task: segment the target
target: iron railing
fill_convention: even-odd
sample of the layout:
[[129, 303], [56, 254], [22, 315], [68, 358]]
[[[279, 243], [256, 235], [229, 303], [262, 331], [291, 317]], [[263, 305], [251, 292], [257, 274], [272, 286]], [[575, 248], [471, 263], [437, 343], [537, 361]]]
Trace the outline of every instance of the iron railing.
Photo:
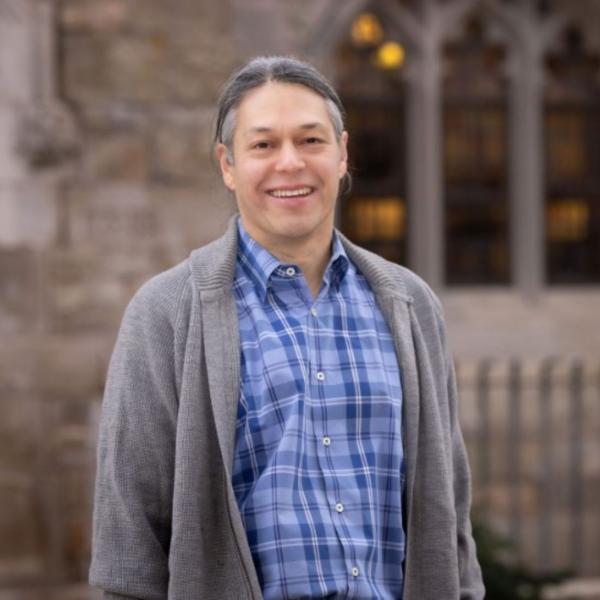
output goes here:
[[600, 576], [600, 361], [592, 362], [580, 359], [548, 358], [538, 361], [484, 359], [475, 363], [458, 362], [457, 370], [461, 399], [461, 418], [473, 473], [474, 513], [513, 543], [516, 561], [541, 573], [567, 569], [579, 576]]

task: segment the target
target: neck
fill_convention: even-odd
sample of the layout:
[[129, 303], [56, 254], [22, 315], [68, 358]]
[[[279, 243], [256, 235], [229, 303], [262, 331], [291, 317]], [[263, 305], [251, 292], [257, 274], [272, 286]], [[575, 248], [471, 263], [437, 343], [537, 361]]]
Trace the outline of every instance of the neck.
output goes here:
[[297, 265], [302, 271], [313, 298], [316, 298], [321, 286], [324, 274], [331, 255], [331, 240], [329, 239], [327, 244], [316, 247], [294, 248], [287, 246], [280, 249], [268, 249], [280, 261]]
[[264, 240], [259, 236], [254, 236], [249, 232], [251, 236], [281, 262], [297, 265], [302, 271], [313, 298], [317, 295], [320, 289], [326, 267], [331, 256], [331, 244], [333, 229], [326, 231], [321, 235], [312, 236], [308, 239], [291, 239], [287, 237], [280, 240]]

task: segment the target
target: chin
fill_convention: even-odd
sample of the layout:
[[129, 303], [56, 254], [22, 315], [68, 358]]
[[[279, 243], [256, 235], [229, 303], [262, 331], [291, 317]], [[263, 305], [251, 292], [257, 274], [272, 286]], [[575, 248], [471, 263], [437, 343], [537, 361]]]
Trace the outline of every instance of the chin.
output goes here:
[[312, 222], [308, 222], [300, 218], [290, 218], [287, 222], [282, 222], [274, 228], [274, 232], [281, 237], [287, 237], [291, 239], [297, 239], [306, 238], [315, 235], [323, 231], [325, 224], [321, 222], [317, 223]]

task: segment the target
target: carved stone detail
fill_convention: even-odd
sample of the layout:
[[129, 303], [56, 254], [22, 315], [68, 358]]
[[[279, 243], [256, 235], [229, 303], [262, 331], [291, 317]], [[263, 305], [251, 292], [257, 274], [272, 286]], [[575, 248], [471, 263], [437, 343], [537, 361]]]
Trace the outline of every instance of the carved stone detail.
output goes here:
[[80, 141], [75, 121], [70, 111], [62, 103], [55, 101], [50, 101], [27, 108], [22, 114], [17, 139], [17, 151], [25, 160], [31, 168], [44, 169], [57, 167], [74, 158], [79, 154], [80, 146]]

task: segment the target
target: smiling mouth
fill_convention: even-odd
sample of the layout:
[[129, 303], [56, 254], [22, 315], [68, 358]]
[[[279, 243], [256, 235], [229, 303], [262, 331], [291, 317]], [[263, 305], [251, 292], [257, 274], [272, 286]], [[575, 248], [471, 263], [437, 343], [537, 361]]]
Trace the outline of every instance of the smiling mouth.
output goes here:
[[268, 194], [277, 198], [291, 198], [302, 197], [307, 196], [314, 191], [314, 188], [307, 186], [295, 189], [274, 189], [267, 192]]

